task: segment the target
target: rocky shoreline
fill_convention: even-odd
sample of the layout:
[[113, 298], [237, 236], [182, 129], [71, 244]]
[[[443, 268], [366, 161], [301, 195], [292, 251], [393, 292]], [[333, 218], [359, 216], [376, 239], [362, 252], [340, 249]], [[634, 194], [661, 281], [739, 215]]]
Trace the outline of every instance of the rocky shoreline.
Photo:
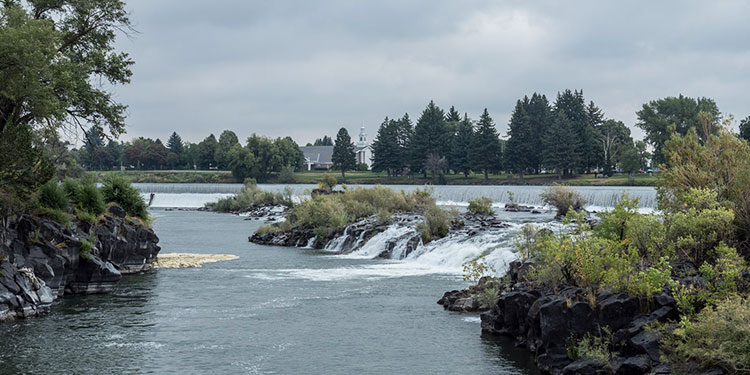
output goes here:
[[[593, 299], [582, 289], [574, 287], [563, 287], [557, 291], [535, 289], [525, 283], [523, 279], [531, 264], [514, 261], [510, 265], [495, 304], [490, 309], [482, 309], [478, 302], [482, 287], [473, 286], [467, 289], [447, 292], [438, 302], [447, 310], [459, 312], [480, 312], [482, 334], [511, 337], [517, 346], [526, 348], [534, 355], [539, 370], [544, 374], [616, 374], [620, 375], [661, 374], [670, 374], [676, 371], [683, 374], [705, 374], [717, 375], [726, 373], [718, 368], [699, 370], [697, 364], [686, 363], [675, 369], [669, 364], [662, 361], [658, 333], [646, 328], [652, 323], [672, 321], [679, 316], [674, 298], [665, 292], [647, 298], [600, 292]], [[607, 361], [588, 358], [571, 358], [571, 338], [579, 339], [588, 334], [603, 337], [607, 340], [610, 351], [615, 354]]]
[[158, 245], [159, 239], [154, 232], [139, 221], [127, 218], [123, 209], [117, 206], [111, 206], [106, 214], [100, 216], [95, 226], [81, 220], [66, 226], [49, 219], [26, 215], [8, 219], [0, 230], [0, 321], [31, 317], [49, 313], [53, 300], [65, 294], [91, 294], [112, 292], [124, 274], [131, 274], [149, 270], [160, 249]]

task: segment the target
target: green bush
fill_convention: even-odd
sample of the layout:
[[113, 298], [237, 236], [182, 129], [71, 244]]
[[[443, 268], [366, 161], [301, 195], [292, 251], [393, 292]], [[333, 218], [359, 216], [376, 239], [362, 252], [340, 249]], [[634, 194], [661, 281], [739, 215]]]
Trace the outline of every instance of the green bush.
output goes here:
[[80, 220], [88, 223], [92, 225], [96, 224], [97, 220], [97, 216], [93, 214], [85, 211], [77, 210], [76, 209], [75, 214]]
[[64, 211], [68, 209], [69, 202], [63, 190], [55, 180], [51, 180], [39, 187], [37, 200], [40, 206], [48, 209]]
[[333, 190], [334, 187], [338, 184], [337, 177], [334, 175], [329, 173], [325, 173], [322, 178], [320, 182], [318, 184], [318, 188], [329, 192]]
[[278, 182], [282, 183], [295, 183], [296, 180], [294, 172], [294, 167], [284, 167], [279, 174]]
[[612, 358], [612, 354], [609, 349], [610, 343], [608, 338], [590, 334], [586, 334], [579, 340], [572, 339], [566, 347], [568, 356], [571, 360], [588, 359], [598, 360], [603, 363], [608, 363]]
[[96, 185], [95, 181], [91, 178], [86, 178], [75, 180], [68, 178], [63, 181], [62, 188], [69, 200], [73, 202], [75, 208], [80, 211], [92, 214], [96, 216], [102, 214], [105, 210], [105, 204], [103, 195], [101, 191]]
[[492, 208], [492, 204], [493, 202], [491, 198], [485, 197], [481, 197], [476, 199], [470, 200], [469, 201], [468, 211], [475, 214], [484, 215], [494, 215], [494, 211]]
[[425, 243], [445, 237], [449, 233], [451, 221], [456, 218], [457, 214], [454, 210], [450, 211], [445, 210], [435, 205], [434, 205], [427, 208], [424, 213], [424, 220], [418, 224], [417, 229], [420, 233], [423, 241]]
[[586, 202], [584, 198], [576, 191], [566, 186], [554, 185], [549, 187], [542, 193], [540, 195], [544, 202], [556, 208], [558, 217], [562, 217], [566, 216], [569, 210], [572, 209], [577, 212], [583, 209]]
[[68, 227], [70, 226], [72, 222], [69, 214], [63, 210], [44, 207], [40, 207], [35, 210], [35, 214], [38, 216], [47, 218]]
[[137, 217], [148, 223], [149, 219], [146, 202], [142, 198], [138, 189], [132, 186], [129, 180], [125, 176], [114, 174], [109, 174], [103, 180], [103, 185], [101, 191], [106, 202], [113, 202], [122, 207], [129, 216]]
[[747, 373], [750, 368], [750, 303], [747, 297], [741, 298], [735, 296], [723, 300], [714, 307], [709, 307], [700, 312], [693, 320], [683, 319], [679, 328], [670, 333], [662, 332], [662, 348], [668, 353], [667, 358], [675, 364], [682, 364], [695, 359], [705, 368], [717, 366], [722, 368], [731, 374]]
[[233, 196], [223, 198], [215, 202], [207, 203], [206, 207], [210, 208], [218, 212], [237, 212], [248, 211], [256, 207], [281, 205], [289, 207], [293, 206], [292, 197], [292, 193], [291, 189], [285, 189], [283, 193], [273, 193], [261, 190], [252, 180], [247, 182], [240, 192]]
[[82, 241], [79, 254], [82, 259], [89, 260], [91, 259], [91, 252], [93, 248], [93, 243], [88, 240], [84, 239]]
[[268, 233], [276, 233], [280, 231], [279, 227], [271, 225], [264, 225], [260, 227], [259, 227], [256, 232], [258, 235], [262, 235]]
[[462, 265], [463, 271], [463, 281], [470, 281], [476, 285], [483, 277], [493, 275], [496, 273], [496, 270], [491, 266], [486, 263], [484, 259], [484, 254], [468, 262], [466, 262]]
[[497, 301], [498, 296], [499, 292], [499, 287], [495, 284], [491, 285], [493, 286], [488, 286], [481, 290], [477, 298], [477, 302], [478, 301], [481, 308], [489, 309], [493, 307]]

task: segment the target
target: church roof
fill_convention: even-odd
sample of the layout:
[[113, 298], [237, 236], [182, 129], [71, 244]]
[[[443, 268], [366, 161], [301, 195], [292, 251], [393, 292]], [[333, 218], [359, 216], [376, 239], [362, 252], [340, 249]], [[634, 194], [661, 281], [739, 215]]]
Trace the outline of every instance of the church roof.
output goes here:
[[332, 164], [333, 146], [305, 146], [299, 148], [303, 152], [305, 159], [306, 159], [313, 163], [320, 164]]

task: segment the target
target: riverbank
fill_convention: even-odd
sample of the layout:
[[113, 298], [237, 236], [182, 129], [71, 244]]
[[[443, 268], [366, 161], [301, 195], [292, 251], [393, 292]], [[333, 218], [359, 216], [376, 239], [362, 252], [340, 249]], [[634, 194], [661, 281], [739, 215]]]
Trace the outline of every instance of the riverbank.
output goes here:
[[[659, 180], [659, 175], [637, 174], [633, 180], [629, 181], [627, 174], [616, 174], [608, 178], [603, 178], [599, 175], [590, 174], [578, 175], [561, 179], [556, 175], [547, 174], [533, 175], [526, 175], [522, 180], [516, 175], [510, 176], [506, 174], [490, 175], [489, 180], [485, 180], [483, 174], [471, 174], [467, 177], [460, 175], [445, 175], [445, 185], [542, 185], [561, 184], [573, 186], [656, 186]], [[149, 171], [97, 171], [89, 172], [97, 181], [101, 181], [105, 176], [115, 173], [125, 175], [136, 183], [237, 183], [230, 171], [159, 170]], [[346, 183], [350, 184], [383, 185], [415, 185], [436, 184], [431, 178], [424, 178], [420, 175], [387, 177], [384, 173], [365, 171], [355, 172], [346, 172]], [[266, 183], [311, 184], [318, 184], [325, 172], [321, 171], [304, 171], [294, 173], [292, 180], [282, 181], [276, 176], [272, 176]], [[340, 173], [335, 175], [340, 179]]]
[[140, 273], [149, 270], [160, 249], [158, 245], [159, 239], [154, 232], [140, 221], [126, 218], [123, 209], [113, 205], [106, 214], [100, 215], [95, 224], [78, 220], [64, 225], [52, 220], [28, 215], [8, 218], [0, 232], [0, 315], [0, 321], [37, 316], [49, 313], [53, 301], [60, 296], [72, 294], [100, 294], [113, 292], [124, 274]]

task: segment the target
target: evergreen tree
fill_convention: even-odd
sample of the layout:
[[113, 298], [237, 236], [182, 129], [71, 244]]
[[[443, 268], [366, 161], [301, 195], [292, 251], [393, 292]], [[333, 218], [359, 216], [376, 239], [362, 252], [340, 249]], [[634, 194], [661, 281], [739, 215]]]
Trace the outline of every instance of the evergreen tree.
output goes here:
[[411, 143], [410, 143], [414, 136], [414, 128], [409, 116], [406, 112], [403, 117], [397, 121], [397, 127], [396, 131], [397, 135], [398, 151], [397, 158], [398, 164], [395, 168], [397, 173], [401, 173], [409, 167], [411, 163]]
[[458, 125], [456, 133], [452, 140], [450, 157], [451, 163], [451, 167], [454, 171], [462, 173], [467, 178], [472, 168], [471, 157], [472, 140], [474, 136], [474, 131], [472, 122], [466, 113], [463, 120]]
[[449, 110], [446, 114], [445, 117], [445, 121], [448, 122], [453, 122], [458, 123], [461, 121], [461, 117], [459, 113], [456, 111], [454, 106], [451, 106]]
[[535, 152], [534, 147], [534, 137], [532, 133], [530, 119], [526, 112], [525, 108], [529, 106], [529, 100], [526, 96], [523, 101], [518, 100], [515, 108], [512, 114], [509, 124], [507, 147], [504, 154], [505, 158], [506, 168], [511, 171], [518, 173], [522, 179], [525, 171], [534, 168], [534, 162], [531, 158]]
[[604, 121], [604, 115], [600, 108], [595, 105], [593, 101], [590, 102], [586, 109], [588, 123], [586, 127], [587, 137], [583, 138], [585, 143], [582, 151], [583, 153], [584, 164], [588, 173], [591, 173], [591, 168], [603, 166], [604, 161], [604, 156], [602, 150], [599, 146], [602, 136], [600, 128]]
[[321, 139], [321, 138], [316, 139], [313, 145], [314, 146], [333, 146], [333, 141], [331, 137], [325, 136]]
[[398, 133], [399, 121], [391, 120], [386, 117], [380, 126], [375, 139], [372, 144], [372, 170], [376, 172], [386, 171], [388, 177], [391, 177], [395, 170], [400, 168], [401, 164], [401, 152], [398, 140]]
[[588, 167], [583, 157], [585, 153], [591, 145], [591, 140], [592, 132], [587, 129], [589, 125], [588, 116], [585, 107], [582, 91], [576, 91], [566, 90], [558, 94], [554, 107], [555, 116], [553, 121], [559, 121], [559, 114], [563, 114], [565, 119], [574, 135], [571, 139], [572, 143], [565, 146], [570, 148], [572, 153], [566, 157], [567, 164], [564, 174], [566, 175], [577, 171], [582, 172]]
[[181, 155], [184, 149], [184, 146], [181, 137], [175, 132], [173, 132], [171, 136], [169, 138], [167, 144], [167, 148], [172, 152], [178, 155]]
[[571, 122], [562, 111], [557, 111], [551, 125], [549, 130], [545, 135], [545, 147], [544, 162], [546, 167], [557, 171], [561, 176], [570, 174], [577, 165], [580, 159], [577, 153], [579, 148], [576, 133]]
[[744, 119], [740, 121], [739, 128], [739, 136], [743, 139], [750, 141], [750, 116], [749, 116]]
[[524, 102], [526, 112], [529, 119], [530, 131], [533, 152], [528, 157], [530, 167], [536, 173], [540, 173], [543, 164], [544, 146], [544, 136], [548, 131], [551, 125], [552, 119], [552, 110], [549, 102], [545, 96], [534, 93], [527, 104]]
[[447, 149], [446, 142], [444, 111], [435, 105], [433, 101], [430, 101], [418, 120], [414, 130], [413, 138], [410, 140], [411, 156], [411, 167], [412, 171], [422, 171], [426, 178], [427, 172], [425, 165], [428, 155], [446, 156], [445, 155]]
[[473, 138], [471, 150], [471, 160], [475, 170], [480, 170], [484, 172], [485, 180], [488, 180], [488, 176], [489, 172], [499, 171], [502, 158], [502, 154], [501, 145], [495, 125], [486, 108], [477, 123], [477, 128]]
[[347, 130], [342, 127], [338, 132], [333, 151], [332, 157], [333, 167], [341, 169], [342, 179], [345, 179], [345, 171], [348, 170], [354, 169], [356, 165], [355, 149]]

